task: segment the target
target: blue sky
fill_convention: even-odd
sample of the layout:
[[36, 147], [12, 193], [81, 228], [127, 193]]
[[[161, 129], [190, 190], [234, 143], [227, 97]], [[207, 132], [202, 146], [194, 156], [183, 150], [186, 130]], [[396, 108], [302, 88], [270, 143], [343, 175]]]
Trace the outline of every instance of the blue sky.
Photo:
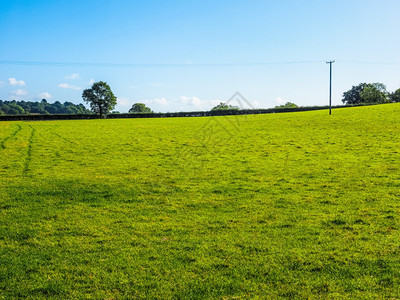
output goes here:
[[333, 104], [341, 104], [342, 93], [361, 82], [383, 82], [390, 92], [400, 88], [400, 41], [398, 37], [400, 0], [296, 1], [210, 1], [138, 1], [60, 0], [10, 1], [0, 0], [0, 100], [22, 99], [30, 102], [45, 98], [49, 101], [82, 103], [81, 92], [95, 81], [106, 80], [119, 100], [116, 109], [126, 113], [134, 102], [144, 102], [156, 112], [209, 110], [216, 104], [227, 100], [238, 90], [254, 107], [267, 108], [288, 101], [304, 106], [328, 104], [329, 67], [324, 61], [334, 59], [333, 70]]

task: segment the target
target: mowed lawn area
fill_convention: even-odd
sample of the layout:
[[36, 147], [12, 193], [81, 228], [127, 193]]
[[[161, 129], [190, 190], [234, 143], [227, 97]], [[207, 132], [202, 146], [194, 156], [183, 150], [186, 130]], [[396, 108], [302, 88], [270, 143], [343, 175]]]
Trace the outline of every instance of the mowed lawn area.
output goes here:
[[12, 122], [0, 122], [0, 298], [65, 298], [124, 299], [135, 298], [170, 299], [330, 298], [400, 298], [400, 103], [374, 106], [334, 109], [330, 117], [326, 111], [219, 117]]

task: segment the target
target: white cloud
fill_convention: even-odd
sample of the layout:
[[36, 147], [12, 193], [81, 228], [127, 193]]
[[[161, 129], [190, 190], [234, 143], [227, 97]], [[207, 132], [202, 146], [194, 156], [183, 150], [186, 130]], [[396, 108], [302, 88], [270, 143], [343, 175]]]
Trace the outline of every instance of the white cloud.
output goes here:
[[121, 97], [122, 98], [118, 97], [117, 100], [118, 105], [125, 107], [130, 107], [132, 106], [132, 102], [127, 98]]
[[279, 97], [278, 96], [275, 100], [278, 105], [282, 105], [286, 103], [287, 101]]
[[0, 81], [0, 89], [4, 84], [4, 82], [2, 81]]
[[181, 96], [179, 100], [180, 101], [186, 104], [188, 104], [192, 106], [198, 107], [202, 106], [202, 99], [201, 101], [198, 97], [192, 96], [194, 97]]
[[13, 95], [16, 96], [23, 96], [27, 95], [27, 91], [25, 90], [19, 89], [10, 93]]
[[78, 79], [80, 75], [77, 73], [73, 73], [75, 74], [68, 75], [63, 78], [65, 79], [69, 79], [71, 80]]
[[51, 94], [47, 92], [42, 92], [44, 93], [40, 93], [38, 96], [39, 99], [47, 99], [47, 100], [52, 98], [52, 95]]
[[198, 97], [194, 96], [190, 97], [186, 96], [182, 96], [177, 100], [182, 103], [184, 105], [180, 108], [186, 110], [193, 110], [191, 109], [200, 110], [208, 110], [215, 106], [221, 102], [220, 100], [202, 100]]
[[155, 98], [153, 101], [158, 104], [164, 106], [168, 105], [168, 102], [166, 98]]
[[74, 86], [66, 83], [62, 83], [58, 85], [58, 87], [66, 89], [78, 90], [82, 90], [80, 89], [82, 88]]
[[168, 104], [168, 103], [167, 99], [163, 97], [164, 98], [156, 98], [152, 100], [146, 100], [148, 99], [137, 101], [137, 103], [143, 103], [147, 105], [156, 104], [163, 106], [167, 106]]
[[17, 80], [16, 78], [8, 78], [9, 85], [14, 86], [24, 86], [26, 85], [25, 81], [21, 80]]
[[93, 79], [90, 79], [88, 83], [89, 85], [93, 85], [95, 82], [96, 81], [92, 78]]

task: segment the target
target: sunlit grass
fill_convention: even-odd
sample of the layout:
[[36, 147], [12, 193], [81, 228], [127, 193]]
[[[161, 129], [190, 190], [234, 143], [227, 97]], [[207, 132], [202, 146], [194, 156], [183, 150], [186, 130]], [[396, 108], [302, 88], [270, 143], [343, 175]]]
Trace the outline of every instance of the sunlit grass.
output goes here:
[[139, 119], [27, 122], [0, 122], [0, 297], [9, 298], [27, 297], [84, 298], [206, 298], [346, 297], [356, 298], [400, 297], [400, 240], [399, 236], [400, 188], [400, 104], [335, 109], [330, 117], [326, 111], [262, 115], [197, 118]]

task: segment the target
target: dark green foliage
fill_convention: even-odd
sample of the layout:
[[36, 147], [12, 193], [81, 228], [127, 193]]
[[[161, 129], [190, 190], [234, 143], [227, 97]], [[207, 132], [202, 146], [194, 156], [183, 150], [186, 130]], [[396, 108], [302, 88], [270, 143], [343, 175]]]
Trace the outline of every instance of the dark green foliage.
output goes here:
[[59, 101], [55, 101], [53, 104], [49, 103], [44, 99], [40, 102], [31, 102], [20, 100], [22, 101], [11, 100], [13, 101], [4, 101], [0, 100], [0, 115], [15, 115], [38, 114], [88, 114], [91, 112], [82, 104], [75, 104], [71, 102], [65, 102], [62, 105]]
[[134, 103], [129, 111], [129, 113], [134, 113], [138, 114], [145, 113], [153, 113], [153, 111], [143, 103]]
[[391, 102], [400, 102], [400, 88], [398, 89], [394, 92], [389, 94], [389, 96], [388, 96]]
[[231, 105], [221, 102], [217, 105], [218, 106], [213, 107], [211, 111], [228, 110], [239, 110], [239, 107]]
[[367, 84], [364, 88], [360, 95], [364, 103], [383, 103], [388, 101], [386, 87], [384, 84], [380, 83], [374, 83], [370, 84]]
[[281, 108], [299, 108], [297, 107], [299, 106], [294, 103], [290, 102], [286, 102], [284, 105], [276, 106], [274, 107], [278, 109]]
[[358, 85], [353, 87], [348, 91], [343, 93], [343, 97], [342, 102], [345, 104], [350, 105], [376, 103], [382, 103], [387, 102], [387, 95], [386, 86], [381, 83], [361, 83]]
[[360, 95], [364, 88], [367, 84], [365, 83], [360, 83], [359, 85], [355, 86], [353, 86], [350, 90], [343, 93], [343, 97], [342, 101], [344, 104], [353, 105], [363, 103], [363, 101]]
[[90, 104], [92, 111], [97, 114], [101, 117], [105, 116], [114, 108], [117, 103], [117, 99], [114, 95], [109, 85], [106, 82], [100, 81], [94, 83], [91, 88], [83, 91], [82, 97], [85, 102]]

